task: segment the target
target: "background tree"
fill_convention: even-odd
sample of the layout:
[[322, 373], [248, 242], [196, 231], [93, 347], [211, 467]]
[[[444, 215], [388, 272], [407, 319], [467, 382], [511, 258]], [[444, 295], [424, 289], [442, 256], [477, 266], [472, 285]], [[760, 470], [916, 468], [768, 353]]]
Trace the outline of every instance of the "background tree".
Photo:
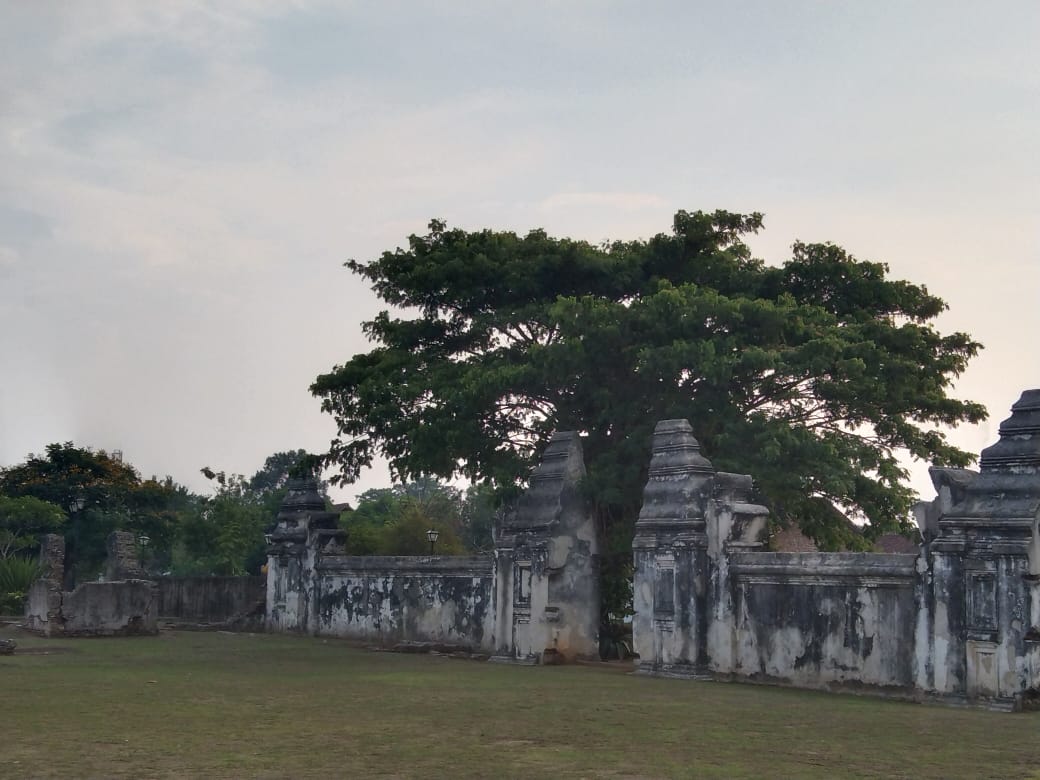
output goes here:
[[[33, 497], [59, 506], [69, 514], [65, 532], [66, 550], [66, 588], [71, 588], [78, 578], [90, 577], [103, 566], [106, 555], [106, 538], [111, 531], [124, 526], [130, 518], [131, 495], [140, 487], [141, 479], [135, 468], [103, 450], [77, 447], [71, 442], [48, 444], [43, 455], [30, 454], [24, 463], [0, 471], [0, 493], [12, 497]], [[79, 508], [74, 508], [74, 501], [82, 502]]]
[[213, 496], [200, 498], [179, 529], [178, 543], [174, 551], [172, 566], [174, 575], [230, 575], [259, 574], [265, 559], [265, 531], [272, 523], [273, 519], [264, 503], [264, 493], [250, 490], [248, 481], [241, 475], [213, 471], [206, 466], [200, 471], [217, 485]]
[[753, 474], [778, 520], [797, 523], [827, 549], [858, 542], [841, 516], [860, 518], [874, 534], [900, 525], [914, 498], [899, 453], [948, 465], [966, 465], [973, 456], [950, 445], [937, 427], [985, 419], [983, 406], [949, 397], [947, 390], [981, 346], [963, 333], [942, 335], [929, 324], [946, 306], [922, 286], [888, 279], [886, 265], [859, 261], [834, 244], [795, 243], [790, 260], [775, 268], [753, 258], [742, 237], [761, 228], [760, 214], [678, 212], [670, 234], [598, 247], [533, 231], [523, 238], [509, 232], [448, 230], [443, 222], [431, 221], [430, 232], [368, 264], [348, 262], [400, 316], [383, 311], [363, 329], [376, 346], [317, 378], [311, 389], [337, 421], [338, 433], [326, 457], [342, 469], [337, 480], [350, 482], [380, 454], [400, 478], [457, 475], [508, 489], [526, 477], [535, 454], [554, 429], [579, 431], [584, 437], [588, 489], [606, 538], [606, 570], [623, 579], [649, 457], [651, 430], [659, 419], [686, 417], [716, 467]]
[[[302, 449], [275, 452], [266, 458], [264, 464], [249, 480], [246, 487], [259, 498], [273, 521], [278, 512], [287, 492], [287, 486], [289, 478], [317, 476], [320, 471], [318, 458]], [[328, 483], [319, 477], [318, 484], [320, 494], [328, 501]]]
[[500, 505], [499, 498], [493, 488], [487, 485], [476, 484], [468, 487], [462, 504], [461, 521], [461, 542], [470, 551], [488, 551], [493, 549], [493, 531], [496, 514]]
[[459, 554], [469, 549], [463, 540], [465, 533], [465, 503], [459, 490], [428, 476], [423, 476], [416, 480], [389, 488], [368, 490], [359, 496], [356, 509], [343, 513], [340, 524], [348, 531], [347, 549], [351, 555], [420, 555], [430, 553], [426, 532], [431, 528], [440, 532], [434, 552], [446, 555]]
[[[222, 575], [258, 574], [266, 560], [264, 533], [272, 527], [288, 489], [288, 480], [294, 477], [311, 476], [317, 471], [318, 459], [303, 449], [275, 452], [266, 458], [262, 467], [250, 478], [205, 467], [200, 471], [217, 486], [212, 497], [196, 497], [192, 510], [180, 526], [171, 566], [173, 573], [187, 575], [213, 574]], [[319, 490], [328, 505], [327, 484], [319, 479]]]
[[37, 547], [41, 535], [60, 531], [66, 520], [65, 512], [59, 507], [51, 503], [27, 496], [18, 498], [0, 495], [0, 558], [6, 558], [17, 552]]
[[24, 608], [24, 600], [32, 583], [40, 576], [42, 570], [32, 552], [37, 547], [40, 535], [60, 530], [65, 521], [65, 513], [58, 506], [30, 497], [13, 498], [0, 495], [0, 615], [10, 615], [21, 614]]

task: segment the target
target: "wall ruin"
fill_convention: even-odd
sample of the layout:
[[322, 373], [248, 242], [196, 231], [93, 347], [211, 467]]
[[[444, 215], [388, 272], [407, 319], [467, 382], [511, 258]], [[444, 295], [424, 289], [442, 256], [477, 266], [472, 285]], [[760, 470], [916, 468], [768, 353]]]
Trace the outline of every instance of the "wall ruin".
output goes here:
[[1017, 708], [1040, 684], [1040, 389], [1025, 391], [1000, 429], [1000, 441], [982, 452], [979, 472], [957, 469], [932, 469], [938, 498], [918, 512], [925, 542], [919, 555], [871, 553], [768, 553], [759, 542], [767, 510], [751, 501], [751, 477], [717, 472], [702, 454], [687, 421], [663, 421], [655, 432], [649, 479], [635, 537], [634, 640], [639, 672], [658, 675], [732, 678], [813, 687], [838, 687], [957, 702], [973, 702], [1000, 709]]
[[504, 513], [497, 527], [495, 554], [468, 556], [366, 557], [344, 555], [344, 531], [337, 527], [338, 514], [326, 512], [313, 480], [292, 480], [268, 548], [267, 626], [270, 631], [292, 631], [348, 638], [389, 645], [407, 641], [457, 645], [496, 656], [497, 661], [538, 662], [548, 657], [565, 659], [598, 655], [598, 582], [594, 525], [577, 487], [585, 469], [578, 435], [559, 432], [552, 439], [531, 479], [531, 486], [511, 511]]
[[[68, 592], [62, 589], [65, 548], [64, 540], [60, 535], [48, 534], [42, 538], [40, 560], [45, 574], [31, 586], [27, 599], [25, 616], [27, 629], [45, 636], [117, 636], [158, 634], [157, 611], [158, 601], [155, 583], [142, 579], [85, 583]], [[121, 550], [121, 544], [110, 539], [110, 549]]]

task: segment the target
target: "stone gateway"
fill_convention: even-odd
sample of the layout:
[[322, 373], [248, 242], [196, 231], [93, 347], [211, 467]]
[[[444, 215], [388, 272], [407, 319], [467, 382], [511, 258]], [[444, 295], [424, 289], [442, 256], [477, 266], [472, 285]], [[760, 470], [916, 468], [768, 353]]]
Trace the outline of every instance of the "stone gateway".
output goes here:
[[292, 480], [268, 549], [267, 628], [273, 631], [298, 631], [395, 645], [404, 642], [424, 642], [493, 655], [495, 659], [527, 663], [598, 656], [598, 553], [592, 517], [580, 496], [578, 485], [585, 472], [580, 440], [575, 433], [556, 433], [532, 477], [530, 488], [499, 521], [494, 554], [470, 556], [362, 557], [344, 555], [344, 531], [337, 527], [337, 514], [326, 512], [314, 480]]
[[765, 508], [749, 501], [751, 477], [716, 472], [703, 455], [687, 421], [664, 421], [656, 429], [649, 479], [635, 537], [635, 602], [634, 639], [639, 672], [658, 675], [718, 677], [976, 703], [999, 709], [1016, 709], [1037, 691], [1040, 671], [1040, 389], [1024, 392], [1000, 428], [1000, 441], [982, 452], [979, 472], [960, 469], [931, 469], [938, 497], [916, 511], [924, 539], [920, 554], [846, 553], [769, 553], [758, 541], [767, 516]]
[[[634, 538], [634, 646], [639, 674], [757, 681], [1017, 709], [1036, 694], [1040, 680], [1040, 389], [1024, 392], [1000, 428], [1000, 441], [982, 452], [979, 471], [932, 468], [937, 498], [915, 510], [923, 541], [919, 553], [768, 553], [763, 544], [769, 511], [754, 499], [752, 476], [715, 471], [686, 420], [664, 420], [656, 426], [646, 488]], [[551, 439], [526, 493], [497, 522], [494, 554], [464, 557], [367, 558], [346, 556], [336, 514], [326, 512], [313, 481], [293, 481], [268, 549], [267, 629], [339, 636], [389, 644], [405, 641], [442, 643], [488, 654], [497, 660], [537, 663], [598, 655], [599, 588], [596, 525], [579, 489], [585, 470], [579, 436], [560, 432]]]

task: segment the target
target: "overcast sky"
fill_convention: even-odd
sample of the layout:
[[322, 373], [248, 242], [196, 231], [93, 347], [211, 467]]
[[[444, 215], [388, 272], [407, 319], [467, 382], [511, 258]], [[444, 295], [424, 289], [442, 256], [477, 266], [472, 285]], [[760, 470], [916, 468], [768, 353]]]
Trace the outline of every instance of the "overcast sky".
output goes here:
[[[861, 258], [887, 262], [893, 276], [924, 284], [950, 304], [938, 327], [967, 331], [987, 346], [958, 383], [957, 394], [988, 405], [990, 422], [954, 431], [953, 441], [974, 452], [996, 440], [997, 427], [1023, 388], [1040, 387], [1040, 3], [1022, 2], [488, 2], [268, 3], [248, 1], [47, 3], [0, 0], [0, 465], [11, 465], [56, 440], [122, 451], [146, 476], [167, 474], [197, 490], [209, 489], [200, 466], [252, 474], [271, 452], [300, 447], [321, 452], [335, 430], [307, 389], [316, 376], [367, 348], [358, 324], [381, 308], [374, 295], [340, 264], [401, 245], [434, 216], [466, 228], [532, 229], [588, 239], [632, 239], [668, 230], [676, 209], [763, 211], [767, 228], [751, 245], [767, 262], [782, 263], [793, 240], [834, 241]], [[344, 496], [390, 482], [385, 468], [376, 468]], [[924, 468], [915, 468], [914, 485], [932, 497]]]

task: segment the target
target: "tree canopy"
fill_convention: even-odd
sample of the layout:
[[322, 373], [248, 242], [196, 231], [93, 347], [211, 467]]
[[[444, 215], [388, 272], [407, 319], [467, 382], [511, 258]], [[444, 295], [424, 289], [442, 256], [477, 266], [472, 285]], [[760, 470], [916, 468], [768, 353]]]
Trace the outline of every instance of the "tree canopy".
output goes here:
[[536, 454], [553, 430], [576, 430], [583, 434], [589, 489], [615, 553], [627, 555], [648, 464], [652, 429], [659, 419], [687, 417], [710, 459], [721, 469], [752, 474], [778, 520], [796, 523], [827, 548], [854, 543], [844, 516], [862, 518], [875, 533], [890, 529], [907, 517], [913, 498], [899, 454], [947, 465], [966, 465], [973, 456], [950, 445], [940, 427], [985, 419], [984, 406], [950, 397], [950, 386], [981, 346], [964, 333], [940, 334], [931, 323], [947, 306], [923, 286], [889, 278], [886, 264], [858, 260], [836, 244], [797, 242], [788, 261], [775, 267], [753, 257], [743, 237], [762, 228], [761, 214], [678, 212], [670, 234], [597, 246], [533, 230], [525, 236], [491, 230], [468, 232], [433, 220], [427, 233], [369, 263], [347, 262], [390, 307], [362, 326], [374, 347], [317, 378], [311, 388], [337, 422], [338, 432], [326, 459], [340, 468], [338, 481], [350, 482], [378, 456], [387, 458], [397, 478], [463, 475], [477, 482], [510, 487], [525, 478]]
[[425, 475], [415, 480], [388, 488], [368, 490], [358, 496], [357, 507], [341, 514], [341, 525], [348, 531], [347, 546], [348, 553], [356, 555], [420, 555], [429, 553], [426, 531], [432, 528], [440, 533], [435, 548], [439, 554], [459, 554], [466, 551], [474, 532], [467, 523], [471, 513], [468, 502], [456, 488]]
[[107, 554], [106, 539], [113, 529], [129, 530], [139, 537], [148, 536], [149, 545], [141, 553], [149, 571], [194, 574], [258, 573], [265, 559], [264, 530], [271, 525], [286, 492], [287, 477], [312, 471], [315, 459], [302, 450], [273, 453], [250, 480], [205, 468], [201, 471], [217, 483], [214, 496], [198, 496], [169, 477], [141, 479], [137, 470], [118, 455], [68, 443], [47, 445], [43, 454], [30, 454], [23, 463], [0, 470], [0, 558], [14, 550], [36, 547], [40, 533], [63, 530], [66, 542], [66, 588], [78, 580], [91, 579], [102, 569]]
[[28, 496], [17, 498], [0, 495], [0, 559], [6, 558], [13, 553], [34, 546], [39, 536], [59, 530], [66, 520], [64, 511], [56, 505]]

